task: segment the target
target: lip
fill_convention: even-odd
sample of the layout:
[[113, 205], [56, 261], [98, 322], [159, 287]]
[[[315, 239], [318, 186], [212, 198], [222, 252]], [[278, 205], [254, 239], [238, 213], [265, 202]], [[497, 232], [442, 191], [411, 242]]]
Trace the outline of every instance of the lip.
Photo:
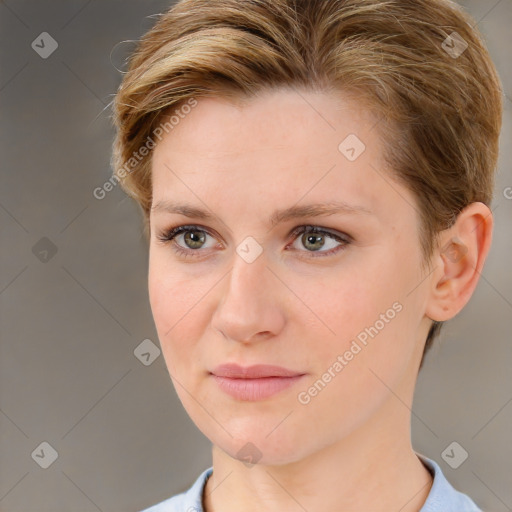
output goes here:
[[222, 391], [239, 400], [248, 401], [254, 401], [263, 400], [272, 396], [288, 388], [293, 385], [302, 378], [305, 374], [278, 366], [261, 364], [245, 367], [235, 364], [224, 364], [218, 366], [210, 373]]
[[259, 364], [246, 367], [233, 363], [218, 365], [211, 373], [216, 376], [239, 379], [254, 379], [270, 377], [293, 377], [303, 375], [303, 373], [295, 371], [282, 367], [274, 365]]

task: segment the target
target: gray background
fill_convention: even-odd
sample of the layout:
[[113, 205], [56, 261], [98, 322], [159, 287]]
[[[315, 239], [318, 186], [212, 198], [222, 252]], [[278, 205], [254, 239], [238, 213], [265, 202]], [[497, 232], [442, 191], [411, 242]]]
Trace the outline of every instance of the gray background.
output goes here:
[[[110, 177], [109, 161], [113, 133], [108, 105], [119, 83], [125, 59], [136, 40], [156, 21], [151, 15], [166, 10], [171, 2], [159, 0], [8, 1], [0, 3], [0, 130], [1, 152], [0, 212], [2, 250], [0, 264], [1, 337], [0, 354], [0, 510], [9, 512], [48, 511], [135, 511], [182, 491], [211, 463], [210, 444], [187, 417], [173, 389], [162, 356], [147, 366], [134, 356], [134, 350], [146, 338], [158, 344], [147, 299], [147, 250], [137, 207], [117, 188], [98, 201], [91, 192]], [[511, 185], [512, 76], [511, 55], [512, 0], [462, 2], [477, 21], [501, 75], [506, 95], [499, 170], [493, 207], [496, 225], [492, 249], [474, 296], [463, 312], [448, 324], [420, 374], [413, 409], [412, 430], [414, 448], [439, 462], [448, 479], [487, 511], [512, 511], [512, 452], [510, 438], [512, 411], [511, 359], [512, 275], [510, 271], [512, 203], [502, 191]], [[456, 471], [446, 464], [440, 453], [455, 440], [469, 453], [469, 457]], [[59, 43], [56, 52], [43, 60], [30, 45], [44, 31]], [[45, 440], [59, 453], [51, 467], [42, 469], [31, 455], [34, 451], [47, 461], [50, 453], [35, 450]]]

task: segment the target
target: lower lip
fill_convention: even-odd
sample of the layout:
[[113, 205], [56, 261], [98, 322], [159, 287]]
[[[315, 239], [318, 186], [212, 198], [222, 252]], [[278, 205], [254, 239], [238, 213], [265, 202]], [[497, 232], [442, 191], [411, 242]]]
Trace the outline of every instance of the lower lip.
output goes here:
[[239, 400], [250, 401], [254, 401], [263, 400], [272, 396], [288, 388], [298, 382], [304, 375], [300, 375], [292, 377], [271, 377], [248, 379], [223, 377], [212, 375], [219, 386], [225, 393]]

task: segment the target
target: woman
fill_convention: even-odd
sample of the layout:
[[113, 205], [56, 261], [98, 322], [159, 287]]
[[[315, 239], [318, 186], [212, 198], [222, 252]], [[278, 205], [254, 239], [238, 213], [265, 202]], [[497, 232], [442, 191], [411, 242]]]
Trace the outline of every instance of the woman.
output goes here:
[[[116, 140], [113, 161], [116, 178], [143, 209], [149, 240], [149, 287], [151, 307], [169, 373], [188, 415], [213, 444], [213, 463], [186, 493], [170, 498], [147, 511], [325, 511], [478, 512], [475, 502], [449, 485], [437, 463], [412, 449], [410, 435], [411, 407], [416, 379], [425, 355], [444, 322], [455, 316], [471, 298], [490, 247], [494, 220], [490, 211], [501, 121], [500, 80], [472, 20], [455, 5], [441, 0], [400, 1], [326, 0], [183, 0], [172, 7], [141, 40], [115, 99]], [[459, 444], [446, 448], [460, 458]]]

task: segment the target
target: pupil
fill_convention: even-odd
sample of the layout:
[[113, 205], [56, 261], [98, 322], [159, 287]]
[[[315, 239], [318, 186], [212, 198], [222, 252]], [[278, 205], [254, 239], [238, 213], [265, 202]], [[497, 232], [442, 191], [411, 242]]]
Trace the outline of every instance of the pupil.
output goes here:
[[[205, 238], [203, 234], [197, 235], [198, 232], [194, 232], [190, 231], [186, 233], [185, 234], [185, 241], [190, 247], [189, 242], [193, 245], [191, 245], [192, 248], [196, 248], [200, 247], [201, 243], [203, 243]], [[193, 244], [198, 244], [197, 246]]]
[[311, 243], [313, 245], [318, 241], [322, 242], [320, 246], [312, 247], [313, 250], [317, 250], [321, 248], [323, 245], [323, 241], [322, 241], [323, 237], [321, 235], [309, 234], [307, 234], [305, 239], [306, 241], [305, 245], [307, 246], [308, 243]]

